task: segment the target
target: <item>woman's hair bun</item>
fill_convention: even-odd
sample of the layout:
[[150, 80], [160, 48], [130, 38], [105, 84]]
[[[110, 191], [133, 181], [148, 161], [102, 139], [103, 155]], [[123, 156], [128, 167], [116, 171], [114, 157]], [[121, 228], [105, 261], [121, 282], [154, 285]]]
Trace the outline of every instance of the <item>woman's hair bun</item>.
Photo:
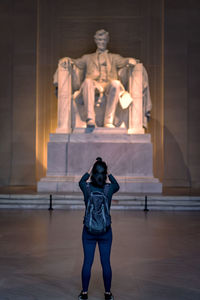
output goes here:
[[97, 157], [96, 160], [97, 161], [102, 162], [102, 158], [101, 157]]

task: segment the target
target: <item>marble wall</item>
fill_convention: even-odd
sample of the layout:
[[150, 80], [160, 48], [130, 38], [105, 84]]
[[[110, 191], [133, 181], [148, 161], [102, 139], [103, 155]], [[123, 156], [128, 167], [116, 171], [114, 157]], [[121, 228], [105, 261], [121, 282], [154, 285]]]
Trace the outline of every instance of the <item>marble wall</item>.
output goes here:
[[200, 125], [199, 121], [200, 111], [199, 95], [200, 77], [200, 1], [181, 1], [165, 1], [165, 83], [164, 106], [164, 118], [165, 122], [164, 135], [164, 186], [186, 186], [196, 188], [200, 188]]
[[0, 171], [0, 185], [30, 185], [35, 184], [35, 128], [36, 120], [35, 116], [36, 102], [36, 24], [37, 17], [36, 12], [36, 0], [19, 0], [15, 1], [11, 0], [0, 0], [0, 64], [1, 68], [0, 77]]
[[58, 58], [65, 56], [78, 57], [84, 53], [93, 52], [95, 48], [92, 37], [96, 29], [105, 28], [111, 33], [110, 50], [126, 56], [133, 56], [139, 58], [145, 65], [149, 74], [152, 99], [153, 104], [152, 117], [148, 131], [152, 136], [154, 155], [154, 175], [163, 181], [165, 186], [185, 186], [200, 187], [200, 157], [199, 112], [200, 108], [198, 95], [200, 63], [200, 5], [198, 0], [183, 1], [177, 0], [124, 0], [123, 4], [113, 0], [107, 1], [87, 0], [83, 1], [41, 0], [1, 0], [0, 5], [1, 43], [0, 54], [1, 73], [0, 107], [0, 185], [33, 185], [41, 177], [45, 175], [47, 154], [46, 152], [49, 133], [55, 131], [57, 119], [57, 102], [52, 84], [53, 73], [56, 68]]

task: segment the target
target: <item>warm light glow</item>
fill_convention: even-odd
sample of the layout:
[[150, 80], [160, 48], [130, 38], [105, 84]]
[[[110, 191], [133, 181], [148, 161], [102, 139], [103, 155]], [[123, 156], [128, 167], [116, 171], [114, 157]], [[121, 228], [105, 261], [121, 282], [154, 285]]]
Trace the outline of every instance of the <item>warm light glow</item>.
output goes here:
[[[46, 176], [47, 162], [47, 147], [49, 139], [49, 134], [55, 131], [57, 124], [57, 102], [55, 99], [53, 88], [53, 82], [52, 85], [52, 90], [49, 92], [49, 83], [47, 77], [50, 79], [52, 75], [48, 68], [46, 69], [46, 73], [42, 72], [43, 69], [42, 62], [43, 61], [42, 56], [40, 37], [40, 19], [41, 17], [39, 8], [40, 6], [38, 3], [37, 34], [37, 50], [36, 73], [36, 180], [39, 181], [41, 177]], [[48, 90], [49, 94], [43, 92]]]

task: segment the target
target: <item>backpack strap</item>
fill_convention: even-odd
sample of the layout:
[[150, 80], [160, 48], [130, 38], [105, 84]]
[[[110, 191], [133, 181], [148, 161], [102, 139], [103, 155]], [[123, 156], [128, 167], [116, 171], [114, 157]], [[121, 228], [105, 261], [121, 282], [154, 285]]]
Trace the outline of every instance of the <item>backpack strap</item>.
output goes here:
[[86, 207], [86, 213], [88, 211], [90, 202], [90, 196], [91, 192], [90, 185], [87, 181], [86, 186], [86, 187], [88, 194], [87, 202]]
[[110, 186], [111, 185], [107, 183], [106, 185], [105, 183], [104, 189], [104, 193], [106, 197], [107, 197]]
[[104, 189], [104, 193], [105, 199], [104, 200], [107, 212], [109, 213], [108, 196], [107, 198], [108, 194], [108, 193], [110, 186], [109, 184], [105, 184]]
[[[108, 184], [105, 184], [103, 191], [103, 192], [107, 198], [107, 196], [110, 186], [110, 184], [106, 183]], [[90, 184], [91, 183], [87, 182], [86, 185], [87, 190], [89, 195], [90, 195], [91, 191]]]

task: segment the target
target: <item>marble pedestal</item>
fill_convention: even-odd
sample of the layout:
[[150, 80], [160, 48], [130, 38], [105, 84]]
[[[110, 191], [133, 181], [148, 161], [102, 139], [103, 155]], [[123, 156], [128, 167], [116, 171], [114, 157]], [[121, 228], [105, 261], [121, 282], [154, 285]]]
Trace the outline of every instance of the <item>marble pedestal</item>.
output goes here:
[[162, 184], [153, 175], [153, 161], [152, 146], [150, 134], [128, 134], [126, 129], [121, 128], [117, 129], [97, 128], [90, 130], [86, 128], [76, 128], [72, 134], [64, 134], [58, 133], [54, 134], [50, 134], [50, 140], [48, 144], [48, 160], [46, 177], [41, 179], [38, 183], [37, 188], [39, 192], [75, 192], [80, 191], [78, 184], [81, 176], [92, 166], [95, 161], [96, 157], [100, 156], [107, 162], [109, 170], [116, 178], [120, 185], [120, 192], [127, 193], [162, 193]]

